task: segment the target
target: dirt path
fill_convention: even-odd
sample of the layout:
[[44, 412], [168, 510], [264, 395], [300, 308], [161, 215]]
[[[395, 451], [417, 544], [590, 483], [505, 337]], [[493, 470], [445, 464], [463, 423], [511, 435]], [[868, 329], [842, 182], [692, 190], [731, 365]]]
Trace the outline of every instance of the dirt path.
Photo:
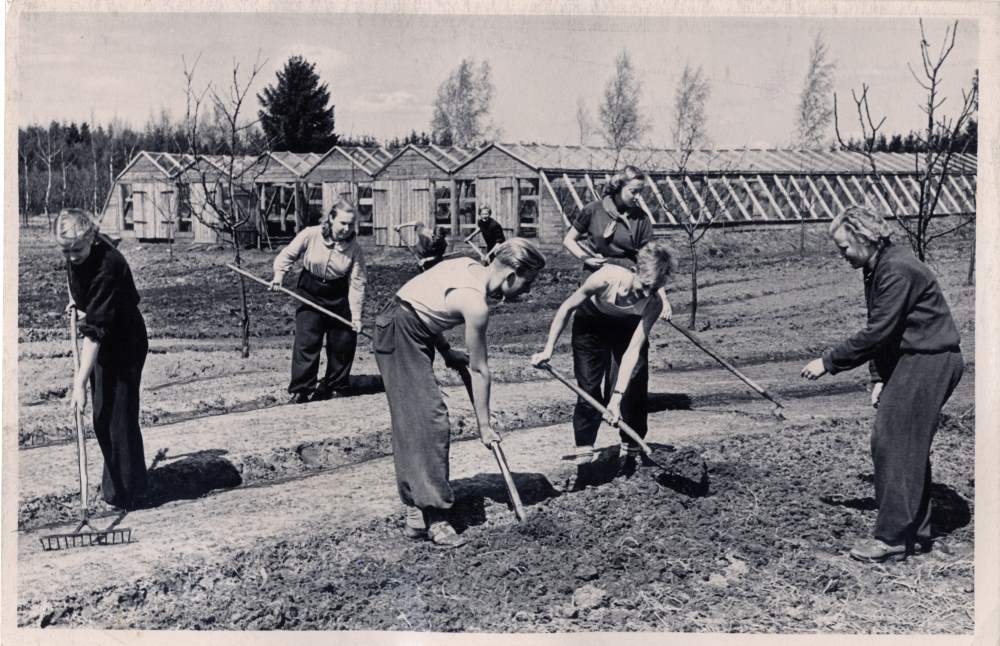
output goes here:
[[[383, 393], [378, 393], [294, 406], [286, 405], [236, 414], [211, 416], [185, 422], [146, 428], [144, 432], [147, 460], [153, 460], [158, 451], [165, 454], [161, 469], [153, 473], [175, 488], [180, 479], [189, 498], [215, 488], [246, 485], [298, 476], [321, 469], [348, 465], [390, 454], [390, 423]], [[695, 418], [711, 422], [728, 411], [739, 410], [739, 417], [767, 414], [771, 406], [720, 368], [690, 371], [653, 372], [650, 385], [652, 411], [678, 413], [690, 408]], [[31, 528], [69, 519], [78, 490], [75, 443], [24, 449], [19, 454], [20, 528]], [[564, 386], [551, 379], [544, 381], [495, 384], [493, 395], [493, 413], [508, 430], [539, 426], [567, 419], [571, 414], [574, 398]], [[863, 383], [857, 375], [842, 376], [821, 384], [794, 381], [801, 362], [785, 362], [755, 366], [746, 370], [765, 386], [788, 398], [794, 416], [796, 398], [823, 392], [863, 391]], [[458, 386], [446, 387], [455, 439], [474, 436], [475, 417], [464, 390]], [[92, 467], [91, 498], [96, 497], [100, 452], [95, 440], [88, 441], [88, 457]], [[566, 373], [571, 373], [566, 356], [559, 357], [556, 366]], [[454, 381], [452, 374], [441, 377]]]
[[[136, 532], [137, 543], [127, 546], [43, 553], [36, 538], [46, 530], [21, 533], [18, 543], [18, 583], [21, 603], [31, 606], [74, 589], [97, 589], [152, 572], [172, 564], [201, 562], [258, 545], [263, 541], [346, 533], [371, 521], [396, 515], [399, 509], [393, 483], [391, 459], [382, 458], [265, 486], [244, 486], [191, 500], [179, 500], [129, 514], [124, 523]], [[847, 390], [827, 396], [816, 390], [788, 405], [784, 424], [768, 416], [769, 405], [756, 399], [738, 403], [739, 413], [732, 404], [652, 414], [649, 441], [656, 443], [685, 445], [742, 434], [777, 433], [806, 433], [824, 420], [869, 418], [871, 414], [865, 395], [850, 377], [831, 378], [827, 386], [847, 386]], [[505, 439], [505, 450], [514, 471], [544, 486], [559, 481], [569, 466], [562, 458], [571, 447], [571, 433], [565, 424], [510, 432]], [[452, 451], [452, 478], [458, 480], [497, 471], [491, 455], [477, 441], [455, 442]], [[724, 374], [676, 373], [656, 376], [653, 391], [668, 383], [672, 390], [710, 391], [726, 382]], [[268, 427], [272, 433], [289, 429], [287, 409], [230, 417], [251, 419], [258, 427], [242, 427], [242, 440], [265, 439]], [[533, 390], [539, 401], [567, 396], [552, 384], [506, 385], [497, 391], [498, 408], [525, 394], [523, 388]], [[31, 464], [22, 462], [22, 482], [42, 481], [42, 471], [52, 474], [63, 471], [34, 458]], [[973, 378], [964, 380], [949, 406], [954, 410], [965, 409], [973, 400]], [[172, 441], [203, 442], [208, 432], [182, 424]], [[322, 419], [328, 403], [294, 408], [306, 420]], [[760, 377], [766, 382], [786, 373], [793, 365], [776, 365]], [[617, 443], [616, 433], [604, 428], [598, 443], [605, 445]], [[46, 451], [53, 455], [63, 450], [62, 446], [25, 452]]]

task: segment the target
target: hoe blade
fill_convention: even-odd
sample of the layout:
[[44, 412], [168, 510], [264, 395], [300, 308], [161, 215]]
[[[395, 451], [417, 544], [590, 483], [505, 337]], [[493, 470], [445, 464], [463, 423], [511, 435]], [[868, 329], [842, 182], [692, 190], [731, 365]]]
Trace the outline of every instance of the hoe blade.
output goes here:
[[82, 547], [124, 544], [132, 542], [131, 529], [127, 528], [116, 528], [103, 531], [91, 531], [49, 535], [40, 538], [43, 550], [52, 551]]

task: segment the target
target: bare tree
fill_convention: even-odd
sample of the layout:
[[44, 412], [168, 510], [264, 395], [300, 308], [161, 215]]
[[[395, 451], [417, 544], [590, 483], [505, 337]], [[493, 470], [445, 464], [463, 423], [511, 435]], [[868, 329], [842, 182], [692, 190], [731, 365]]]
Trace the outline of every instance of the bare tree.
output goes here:
[[[226, 239], [232, 248], [234, 265], [240, 266], [243, 241], [240, 234], [255, 222], [255, 182], [266, 170], [270, 158], [269, 151], [252, 156], [246, 145], [246, 134], [257, 122], [245, 117], [249, 90], [267, 62], [258, 57], [245, 75], [241, 75], [239, 63], [234, 61], [231, 79], [227, 87], [220, 89], [207, 85], [198, 92], [195, 88], [195, 74], [198, 58], [190, 68], [183, 60], [186, 91], [186, 108], [184, 132], [193, 162], [188, 174], [194, 173], [200, 194], [186, 205], [194, 218]], [[200, 146], [199, 117], [206, 96], [226, 131], [226, 155], [209, 157], [202, 154]], [[245, 279], [239, 274], [241, 317], [241, 353], [244, 358], [249, 357], [250, 320]]]
[[686, 167], [688, 159], [695, 150], [708, 147], [706, 106], [711, 93], [711, 85], [700, 66], [693, 70], [690, 65], [686, 64], [675, 92], [674, 103], [674, 117], [672, 129], [672, 144], [681, 156], [680, 167]]
[[476, 146], [485, 139], [498, 136], [499, 131], [489, 120], [495, 89], [493, 84], [491, 68], [488, 61], [483, 61], [477, 68], [474, 59], [463, 59], [458, 66], [438, 88], [431, 125], [432, 135], [436, 142], [447, 145]]
[[44, 144], [40, 133], [36, 133], [36, 147], [38, 151], [39, 157], [46, 168], [46, 186], [43, 203], [44, 211], [47, 220], [51, 225], [51, 216], [50, 205], [52, 182], [52, 165], [56, 157], [61, 156], [62, 152], [62, 147], [54, 149], [52, 143], [52, 128], [51, 126], [46, 130]]
[[577, 101], [577, 107], [575, 116], [578, 128], [579, 146], [586, 146], [594, 127], [592, 117], [590, 111], [582, 97], [579, 97]]
[[708, 145], [707, 124], [707, 103], [711, 94], [711, 85], [701, 67], [694, 69], [686, 64], [674, 94], [674, 115], [672, 129], [672, 144], [676, 151], [676, 166], [673, 176], [665, 180], [674, 184], [670, 192], [680, 194], [678, 204], [682, 212], [675, 216], [682, 225], [687, 237], [688, 249], [691, 259], [691, 307], [689, 317], [689, 327], [694, 328], [697, 320], [698, 294], [698, 245], [709, 230], [717, 215], [726, 209], [730, 193], [723, 191], [726, 198], [720, 201], [719, 192], [712, 183], [714, 178], [704, 177], [692, 178], [689, 173], [689, 164], [695, 151]]
[[620, 158], [623, 149], [639, 144], [649, 128], [648, 120], [641, 114], [640, 103], [642, 86], [636, 74], [627, 50], [622, 50], [616, 59], [615, 71], [605, 86], [603, 101], [599, 108], [599, 119], [605, 144], [616, 151], [616, 160]]
[[[967, 152], [970, 139], [961, 137], [963, 130], [978, 110], [978, 77], [974, 77], [970, 90], [962, 90], [962, 101], [954, 117], [942, 116], [940, 109], [947, 99], [941, 95], [942, 69], [954, 46], [958, 25], [957, 21], [947, 28], [939, 52], [933, 55], [920, 19], [922, 75], [909, 68], [916, 81], [926, 91], [926, 101], [920, 106], [926, 117], [926, 127], [917, 137], [918, 146], [914, 154], [914, 172], [918, 189], [916, 214], [905, 214], [898, 210], [887, 180], [880, 171], [874, 153], [876, 139], [887, 118], [883, 117], [876, 123], [872, 115], [867, 84], [863, 84], [860, 93], [852, 91], [865, 154], [871, 171], [868, 184], [875, 187], [892, 212], [918, 258], [926, 260], [931, 243], [974, 222], [974, 216], [965, 218], [956, 225], [942, 225], [934, 217], [955, 159], [955, 154]], [[834, 121], [837, 138], [842, 148], [847, 149], [848, 145], [841, 136], [836, 108], [837, 99], [834, 93]]]
[[22, 190], [23, 194], [22, 221], [22, 225], [26, 226], [28, 222], [28, 216], [31, 206], [31, 197], [29, 181], [29, 171], [30, 151], [24, 146], [19, 145], [18, 150], [19, 157], [23, 168], [22, 174], [23, 186]]
[[834, 110], [829, 98], [833, 90], [834, 71], [837, 63], [828, 60], [828, 50], [821, 31], [815, 37], [809, 56], [809, 64], [806, 74], [796, 113], [796, 130], [793, 145], [799, 148], [822, 148], [829, 143], [829, 128], [833, 120]]

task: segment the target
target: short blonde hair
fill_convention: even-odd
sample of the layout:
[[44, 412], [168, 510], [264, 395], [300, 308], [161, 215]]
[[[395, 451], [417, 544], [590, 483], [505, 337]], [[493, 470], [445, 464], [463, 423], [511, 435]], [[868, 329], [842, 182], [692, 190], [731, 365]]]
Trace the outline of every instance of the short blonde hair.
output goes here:
[[877, 212], [862, 206], [851, 206], [841, 212], [830, 223], [829, 232], [831, 236], [842, 227], [859, 241], [865, 241], [873, 246], [877, 246], [886, 241], [890, 240], [892, 233], [892, 228], [882, 215]]
[[520, 275], [528, 271], [540, 272], [544, 267], [546, 263], [545, 257], [537, 247], [525, 238], [514, 237], [497, 246], [494, 255], [494, 261], [511, 268]]
[[648, 289], [656, 289], [665, 285], [677, 265], [666, 241], [660, 240], [654, 240], [641, 248], [638, 254], [637, 271], [637, 276], [641, 284]]
[[331, 220], [335, 218], [338, 213], [344, 213], [355, 214], [355, 207], [350, 201], [344, 198], [340, 198], [333, 205], [329, 211], [328, 214]]
[[51, 232], [54, 239], [59, 245], [71, 245], [83, 239], [95, 236], [98, 231], [98, 225], [90, 213], [81, 209], [71, 208], [62, 210], [53, 220]]

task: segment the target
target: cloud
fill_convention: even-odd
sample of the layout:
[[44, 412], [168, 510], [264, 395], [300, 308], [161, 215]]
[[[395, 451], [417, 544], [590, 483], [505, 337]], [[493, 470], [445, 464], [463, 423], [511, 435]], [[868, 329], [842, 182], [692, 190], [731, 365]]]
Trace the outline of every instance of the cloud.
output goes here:
[[410, 112], [428, 109], [427, 105], [419, 102], [416, 96], [404, 89], [390, 92], [379, 92], [363, 94], [350, 101], [350, 109], [361, 112], [374, 113]]

